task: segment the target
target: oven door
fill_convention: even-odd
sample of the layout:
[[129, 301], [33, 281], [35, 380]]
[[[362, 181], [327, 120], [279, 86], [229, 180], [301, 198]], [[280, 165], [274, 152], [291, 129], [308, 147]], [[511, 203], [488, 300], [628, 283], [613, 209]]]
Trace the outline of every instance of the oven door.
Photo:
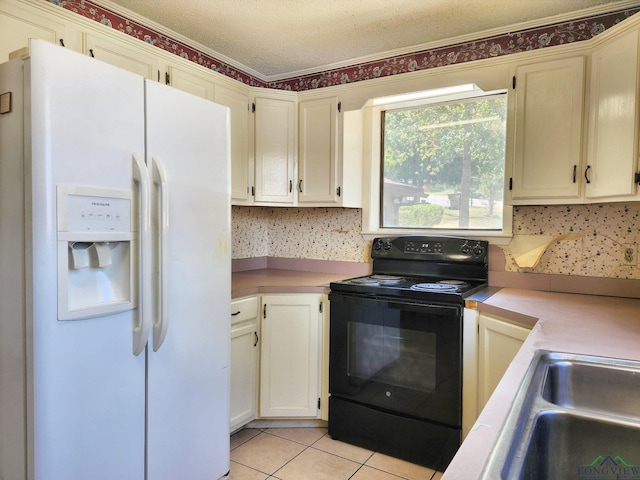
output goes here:
[[462, 308], [458, 305], [440, 305], [380, 297], [370, 297], [337, 293], [332, 291], [330, 295], [330, 396], [415, 418], [428, 420], [456, 427], [461, 426], [461, 380]]

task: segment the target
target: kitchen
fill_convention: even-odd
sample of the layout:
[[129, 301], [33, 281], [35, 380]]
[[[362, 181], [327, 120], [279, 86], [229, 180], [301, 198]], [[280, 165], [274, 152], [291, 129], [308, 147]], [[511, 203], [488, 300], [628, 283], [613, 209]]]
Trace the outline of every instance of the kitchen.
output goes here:
[[[621, 245], [637, 244], [637, 231], [634, 226], [640, 210], [636, 201], [625, 204], [580, 204], [576, 205], [516, 206], [513, 213], [513, 231], [516, 235], [529, 236], [544, 235], [546, 249], [533, 267], [520, 267], [516, 261], [517, 256], [505, 245], [491, 247], [490, 264], [490, 284], [497, 287], [515, 286], [536, 290], [553, 290], [586, 293], [595, 293], [637, 297], [637, 253], [631, 262], [623, 262]], [[358, 263], [367, 263], [369, 246], [372, 235], [361, 235], [368, 220], [362, 220], [361, 210], [319, 207], [294, 208], [278, 208], [270, 206], [234, 206], [232, 210], [233, 252], [234, 263], [252, 264], [261, 265], [280, 259], [313, 260]], [[287, 266], [295, 268], [309, 268], [309, 262], [289, 262]], [[345, 104], [345, 108], [355, 108], [360, 98], [352, 100], [352, 105]], [[73, 46], [73, 35], [65, 42]], [[575, 271], [582, 271], [584, 275], [576, 276]], [[563, 237], [570, 232], [574, 237]], [[359, 97], [369, 94], [365, 91]]]

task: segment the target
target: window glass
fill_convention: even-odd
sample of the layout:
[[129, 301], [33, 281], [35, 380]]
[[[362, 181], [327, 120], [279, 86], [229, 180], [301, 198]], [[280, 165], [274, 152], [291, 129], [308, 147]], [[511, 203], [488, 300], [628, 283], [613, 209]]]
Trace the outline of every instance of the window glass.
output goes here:
[[382, 110], [382, 133], [380, 195], [380, 226], [384, 228], [461, 230], [501, 230], [503, 226], [503, 202], [507, 95], [502, 93], [446, 102]]

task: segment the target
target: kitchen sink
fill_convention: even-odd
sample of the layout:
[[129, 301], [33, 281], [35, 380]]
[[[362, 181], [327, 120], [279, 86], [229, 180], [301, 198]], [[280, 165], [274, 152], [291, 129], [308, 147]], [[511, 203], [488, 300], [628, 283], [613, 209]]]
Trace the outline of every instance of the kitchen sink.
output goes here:
[[622, 479], [640, 479], [640, 362], [539, 350], [533, 359], [483, 471], [482, 479], [527, 480], [553, 480]]
[[599, 362], [575, 360], [565, 360], [549, 361], [542, 389], [542, 397], [549, 402], [561, 406], [576, 409], [582, 409], [615, 415], [630, 416], [640, 418], [640, 368], [635, 364], [629, 367], [626, 362], [617, 361], [610, 359], [603, 359]]

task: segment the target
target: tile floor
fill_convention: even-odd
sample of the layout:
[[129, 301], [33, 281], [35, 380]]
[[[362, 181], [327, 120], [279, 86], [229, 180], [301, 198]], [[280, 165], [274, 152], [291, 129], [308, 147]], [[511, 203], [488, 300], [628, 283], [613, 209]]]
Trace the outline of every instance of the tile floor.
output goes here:
[[338, 441], [328, 436], [326, 428], [270, 428], [266, 429], [243, 429], [231, 436], [231, 480], [431, 480], [439, 480], [442, 474], [431, 469]]

